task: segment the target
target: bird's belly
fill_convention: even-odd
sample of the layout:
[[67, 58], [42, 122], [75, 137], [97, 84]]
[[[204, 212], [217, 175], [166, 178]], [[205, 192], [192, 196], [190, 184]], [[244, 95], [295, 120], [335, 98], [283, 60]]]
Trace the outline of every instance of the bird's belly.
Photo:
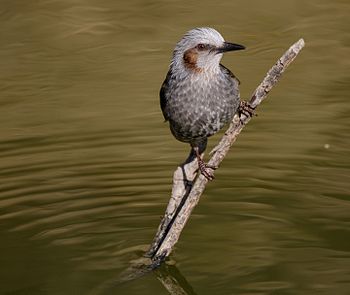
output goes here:
[[227, 97], [202, 97], [202, 99], [189, 101], [184, 99], [184, 102], [177, 100], [177, 104], [176, 111], [172, 113], [169, 119], [171, 131], [178, 140], [186, 142], [190, 142], [197, 139], [208, 137], [216, 133], [226, 124], [231, 121], [237, 109], [239, 98], [234, 96]]

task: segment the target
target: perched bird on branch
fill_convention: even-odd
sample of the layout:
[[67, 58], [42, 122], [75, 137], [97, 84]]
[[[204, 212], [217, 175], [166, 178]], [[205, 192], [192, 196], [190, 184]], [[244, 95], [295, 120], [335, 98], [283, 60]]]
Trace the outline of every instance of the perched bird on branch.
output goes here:
[[239, 88], [239, 81], [230, 70], [223, 66], [220, 62], [225, 52], [246, 49], [242, 45], [226, 42], [219, 32], [211, 28], [196, 28], [188, 31], [176, 45], [173, 54], [169, 70], [160, 90], [160, 104], [165, 120], [169, 122], [172, 134], [180, 141], [190, 144], [197, 158], [200, 172], [209, 180], [214, 179], [213, 171], [214, 167], [210, 167], [202, 160], [201, 155], [207, 146], [207, 138], [216, 133], [226, 124], [232, 120], [236, 112], [245, 111], [252, 114], [246, 103], [240, 101]]

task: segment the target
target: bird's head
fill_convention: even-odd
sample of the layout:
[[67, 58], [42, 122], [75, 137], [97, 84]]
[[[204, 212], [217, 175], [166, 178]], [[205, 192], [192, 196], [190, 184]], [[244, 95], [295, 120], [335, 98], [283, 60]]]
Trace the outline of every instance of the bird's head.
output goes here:
[[173, 57], [171, 65], [173, 69], [188, 72], [204, 72], [217, 70], [224, 52], [246, 49], [242, 45], [226, 42], [219, 32], [214, 29], [205, 27], [207, 28], [196, 28], [187, 32], [177, 44], [174, 50]]

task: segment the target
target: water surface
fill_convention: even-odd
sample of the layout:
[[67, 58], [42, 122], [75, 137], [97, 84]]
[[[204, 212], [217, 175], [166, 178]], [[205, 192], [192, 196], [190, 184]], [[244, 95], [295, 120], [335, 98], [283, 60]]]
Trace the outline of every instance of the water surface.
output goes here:
[[[282, 1], [140, 1], [118, 2], [114, 1], [50, 0], [26, 1], [2, 1], [0, 17], [0, 232], [1, 294], [169, 294], [162, 284], [159, 273], [150, 273], [140, 278], [120, 285], [110, 284], [145, 250], [152, 239], [169, 198], [173, 169], [186, 158], [189, 148], [172, 137], [159, 109], [158, 92], [167, 70], [173, 47], [185, 31], [197, 26], [211, 26], [219, 30], [227, 40], [246, 45], [248, 50], [227, 54], [222, 62], [241, 79], [241, 96], [247, 99], [270, 67], [292, 43], [303, 37], [307, 45], [258, 111], [259, 115], [245, 129], [216, 174], [216, 179], [208, 185], [199, 205], [193, 213], [171, 258], [175, 265], [170, 271], [170, 275], [187, 280], [187, 294], [350, 294], [350, 210], [349, 105], [350, 3], [342, 0]], [[210, 148], [220, 139], [219, 135], [210, 139]]]

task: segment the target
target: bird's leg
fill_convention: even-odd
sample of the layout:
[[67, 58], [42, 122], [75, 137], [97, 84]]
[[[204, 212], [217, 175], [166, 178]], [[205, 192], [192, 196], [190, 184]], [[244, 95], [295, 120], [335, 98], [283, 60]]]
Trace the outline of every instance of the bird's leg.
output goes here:
[[[255, 114], [255, 107], [252, 107], [249, 102], [245, 101], [241, 100], [243, 101], [240, 101], [240, 104], [238, 108], [238, 115], [241, 117], [242, 114], [246, 116], [247, 117], [257, 116], [257, 114]], [[240, 120], [243, 125], [243, 122], [240, 118]]]
[[213, 170], [217, 169], [217, 167], [209, 165], [203, 161], [203, 160], [201, 157], [198, 146], [194, 146], [193, 149], [196, 155], [198, 163], [198, 166], [201, 173], [202, 174], [209, 180], [213, 180], [214, 178]]

